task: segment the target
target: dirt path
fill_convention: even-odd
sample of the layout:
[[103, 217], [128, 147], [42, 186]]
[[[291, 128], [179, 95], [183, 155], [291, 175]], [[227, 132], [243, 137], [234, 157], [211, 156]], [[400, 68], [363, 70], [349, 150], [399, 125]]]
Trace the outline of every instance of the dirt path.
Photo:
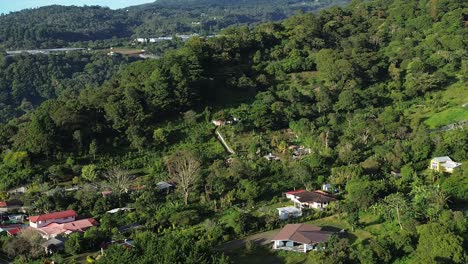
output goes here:
[[271, 239], [278, 233], [279, 229], [269, 231], [255, 234], [247, 237], [243, 239], [241, 239], [230, 241], [220, 246], [219, 249], [225, 252], [233, 251], [237, 249], [241, 248], [245, 246], [246, 241], [250, 240], [259, 245], [267, 245], [271, 243]]
[[216, 129], [215, 133], [216, 133], [221, 142], [229, 153], [234, 154], [235, 154], [234, 150], [231, 149], [218, 129]]

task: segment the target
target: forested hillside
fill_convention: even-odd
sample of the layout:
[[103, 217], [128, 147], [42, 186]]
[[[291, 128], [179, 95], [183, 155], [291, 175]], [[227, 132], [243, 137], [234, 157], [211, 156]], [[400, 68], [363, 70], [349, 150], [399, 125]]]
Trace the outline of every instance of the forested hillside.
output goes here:
[[95, 6], [78, 7], [50, 6], [16, 12], [0, 16], [0, 46], [10, 49], [27, 48], [49, 48], [66, 46], [76, 42], [106, 40], [111, 41], [117, 38], [146, 37], [155, 37], [176, 34], [194, 33], [203, 34], [215, 34], [221, 29], [232, 25], [249, 24], [273, 20], [280, 20], [292, 15], [298, 11], [312, 11], [332, 5], [343, 4], [348, 0], [326, 0], [314, 1], [284, 0], [262, 1], [254, 0], [232, 1], [204, 0], [180, 0], [176, 1], [158, 1], [154, 3], [117, 10]]
[[[281, 263], [466, 263], [468, 238], [467, 206], [468, 194], [468, 134], [465, 126], [447, 130], [441, 126], [467, 119], [468, 82], [466, 2], [461, 0], [375, 0], [354, 2], [344, 7], [333, 7], [316, 13], [301, 13], [282, 21], [224, 29], [219, 36], [210, 39], [192, 38], [182, 48], [168, 52], [161, 59], [133, 62], [101, 85], [98, 77], [92, 87], [82, 87], [74, 78], [59, 88], [33, 85], [38, 95], [71, 89], [80, 93], [57, 92], [63, 96], [45, 101], [38, 108], [0, 126], [1, 159], [0, 168], [0, 187], [3, 191], [26, 183], [31, 190], [23, 198], [33, 213], [70, 209], [97, 218], [101, 225], [82, 234], [73, 234], [65, 245], [65, 256], [74, 256], [83, 252], [96, 255], [102, 242], [132, 239], [135, 243], [131, 250], [116, 244], [109, 247], [96, 263], [243, 263], [275, 261]], [[306, 254], [291, 252], [273, 252], [250, 241], [238, 251], [230, 251], [221, 246], [226, 242], [283, 226], [275, 210], [285, 202], [280, 198], [287, 190], [320, 188], [324, 183], [331, 183], [339, 200], [322, 211], [311, 211], [298, 220], [347, 230], [347, 236], [330, 240], [323, 249]], [[63, 256], [26, 253], [18, 249], [23, 237], [2, 238], [4, 254], [30, 263], [53, 259], [61, 263]], [[450, 174], [428, 170], [430, 158], [448, 156], [463, 164]], [[230, 121], [215, 130], [223, 134], [236, 154], [229, 154], [217, 140], [212, 120]], [[291, 145], [310, 147], [310, 153], [300, 158], [292, 158]], [[157, 184], [167, 180], [177, 185], [173, 192], [159, 191]], [[134, 211], [108, 215], [107, 210], [128, 206]], [[134, 224], [142, 226], [123, 233], [117, 228]], [[75, 192], [64, 191], [61, 186], [86, 186]], [[263, 155], [276, 154], [280, 160], [267, 161]], [[106, 197], [101, 191], [110, 189], [113, 193]], [[91, 186], [102, 186], [99, 192]]]
[[24, 113], [29, 112], [46, 100], [62, 96], [66, 98], [75, 97], [80, 93], [78, 92], [86, 87], [98, 87], [102, 85], [104, 81], [110, 79], [120, 69], [132, 60], [120, 57], [110, 57], [101, 52], [92, 54], [75, 52], [71, 53], [58, 55], [20, 55], [12, 57], [6, 57], [0, 54], [0, 123], [5, 123], [14, 117], [20, 116]]

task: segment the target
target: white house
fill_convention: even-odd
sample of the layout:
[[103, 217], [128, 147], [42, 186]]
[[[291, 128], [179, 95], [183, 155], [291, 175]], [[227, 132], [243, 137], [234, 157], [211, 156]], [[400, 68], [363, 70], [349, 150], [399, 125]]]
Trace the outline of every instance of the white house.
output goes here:
[[297, 218], [302, 216], [302, 211], [299, 209], [293, 206], [287, 206], [289, 207], [285, 207], [277, 208], [279, 214], [279, 218], [282, 220], [286, 220], [292, 218]]
[[322, 231], [321, 227], [316, 226], [307, 224], [288, 224], [275, 236], [272, 239], [273, 245], [273, 249], [278, 250], [285, 250], [292, 251], [301, 252], [305, 253], [311, 250], [315, 250], [320, 249], [319, 244], [326, 242], [333, 234], [333, 232]]
[[35, 216], [31, 216], [29, 217], [30, 225], [31, 227], [36, 228], [41, 228], [48, 225], [52, 223], [59, 223], [57, 224], [72, 222], [76, 220], [77, 214], [74, 210], [68, 210], [66, 211], [57, 212]]
[[328, 206], [331, 201], [336, 201], [336, 198], [329, 194], [320, 190], [316, 190], [312, 192], [303, 190], [301, 191], [297, 191], [292, 194], [289, 191], [289, 199], [293, 201], [296, 207], [301, 208], [299, 209], [312, 208], [322, 210]]

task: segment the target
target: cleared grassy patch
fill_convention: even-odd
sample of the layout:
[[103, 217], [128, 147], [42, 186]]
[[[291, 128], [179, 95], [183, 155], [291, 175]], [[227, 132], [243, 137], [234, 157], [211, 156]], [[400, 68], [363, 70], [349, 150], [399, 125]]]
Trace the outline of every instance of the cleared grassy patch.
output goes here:
[[440, 127], [464, 120], [468, 120], [468, 93], [467, 84], [459, 82], [448, 87], [446, 90], [434, 92], [426, 94], [424, 100], [418, 100], [405, 111], [405, 115], [409, 116], [412, 120], [424, 120], [424, 122], [430, 129], [434, 129]]
[[456, 106], [457, 107], [452, 107], [441, 112], [435, 114], [430, 117], [426, 120], [425, 119], [425, 124], [429, 126], [432, 129], [453, 123], [460, 122], [458, 121], [468, 120], [468, 107]]
[[271, 264], [295, 264], [304, 263], [307, 258], [307, 254], [303, 254], [301, 253], [284, 251], [280, 250], [276, 251], [271, 250], [271, 248], [266, 246], [257, 246], [249, 251], [244, 248], [239, 249], [232, 253], [228, 255], [233, 263], [252, 264], [262, 264], [266, 263]]

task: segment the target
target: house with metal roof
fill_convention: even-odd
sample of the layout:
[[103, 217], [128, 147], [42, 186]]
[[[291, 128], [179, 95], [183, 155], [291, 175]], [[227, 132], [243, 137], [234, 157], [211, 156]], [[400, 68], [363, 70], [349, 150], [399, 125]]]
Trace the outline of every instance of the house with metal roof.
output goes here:
[[290, 251], [303, 252], [305, 253], [311, 250], [315, 250], [320, 249], [320, 245], [328, 240], [335, 232], [323, 231], [321, 227], [316, 226], [308, 224], [288, 224], [276, 235], [272, 239], [273, 245], [273, 249], [278, 250], [286, 250]]
[[454, 169], [455, 169], [461, 166], [463, 164], [453, 161], [450, 157], [446, 156], [442, 156], [444, 157], [436, 157], [431, 160], [430, 165], [430, 169], [435, 171], [442, 172], [453, 173]]

